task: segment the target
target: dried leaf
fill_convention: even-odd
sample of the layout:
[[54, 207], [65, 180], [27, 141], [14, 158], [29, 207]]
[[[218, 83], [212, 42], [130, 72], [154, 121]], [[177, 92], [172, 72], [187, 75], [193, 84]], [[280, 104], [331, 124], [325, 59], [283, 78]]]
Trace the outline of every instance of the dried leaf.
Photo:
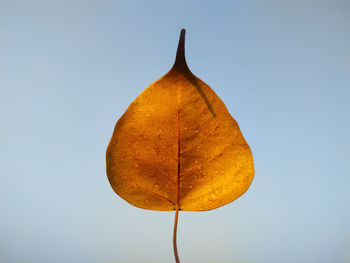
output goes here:
[[110, 182], [115, 192], [132, 205], [145, 209], [156, 210], [175, 210], [177, 204], [180, 210], [197, 211], [213, 209], [234, 201], [247, 190], [254, 176], [253, 158], [249, 147], [242, 135], [237, 123], [232, 117], [224, 104], [210, 87], [190, 72], [185, 61], [178, 57], [174, 66], [167, 74], [152, 84], [137, 97], [117, 123], [107, 150], [107, 174]]
[[166, 211], [175, 210], [198, 211], [211, 210], [229, 203], [241, 196], [248, 188], [254, 176], [254, 168], [251, 150], [243, 137], [238, 125], [228, 111], [225, 105], [210, 87], [198, 78], [189, 70], [185, 60], [184, 51], [184, 31], [182, 29], [175, 63], [171, 70], [164, 76], [152, 84], [139, 95], [130, 105], [124, 114], [118, 121], [115, 127], [113, 135], [107, 149], [107, 173], [111, 186], [117, 194], [132, 205], [145, 209]]

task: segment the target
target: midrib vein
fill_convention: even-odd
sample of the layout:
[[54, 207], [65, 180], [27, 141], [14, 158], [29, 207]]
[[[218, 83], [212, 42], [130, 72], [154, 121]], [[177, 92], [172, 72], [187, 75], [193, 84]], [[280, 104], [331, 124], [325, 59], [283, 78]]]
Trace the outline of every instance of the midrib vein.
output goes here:
[[181, 125], [180, 118], [180, 93], [178, 88], [177, 95], [177, 114], [178, 126], [177, 124], [178, 129], [177, 133], [178, 145], [177, 157], [178, 167], [177, 171], [176, 190], [176, 199], [175, 208], [176, 210], [180, 210], [179, 204], [180, 202], [180, 174], [181, 164], [180, 160], [181, 156], [181, 150], [180, 145], [181, 147], [180, 140], [181, 142], [180, 131], [180, 123]]

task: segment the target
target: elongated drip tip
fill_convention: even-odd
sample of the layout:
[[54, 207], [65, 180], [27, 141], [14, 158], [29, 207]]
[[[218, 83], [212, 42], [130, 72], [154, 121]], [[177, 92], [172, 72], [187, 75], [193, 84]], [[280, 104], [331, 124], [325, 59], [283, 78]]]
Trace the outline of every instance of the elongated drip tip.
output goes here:
[[175, 69], [181, 71], [189, 70], [188, 66], [186, 62], [185, 55], [185, 35], [186, 31], [185, 29], [181, 29], [176, 56], [174, 66], [173, 64], [173, 69]]

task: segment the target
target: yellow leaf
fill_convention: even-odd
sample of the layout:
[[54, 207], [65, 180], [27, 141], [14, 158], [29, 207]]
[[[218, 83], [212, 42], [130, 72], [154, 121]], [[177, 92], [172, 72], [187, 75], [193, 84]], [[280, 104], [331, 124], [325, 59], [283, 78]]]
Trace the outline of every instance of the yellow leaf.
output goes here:
[[254, 176], [254, 167], [252, 153], [241, 132], [237, 123], [230, 114], [222, 101], [209, 86], [194, 75], [189, 69], [185, 60], [184, 51], [184, 40], [185, 30], [182, 30], [174, 66], [168, 73], [145, 89], [130, 105], [124, 114], [118, 121], [115, 127], [113, 135], [108, 146], [106, 155], [108, 179], [112, 187], [117, 194], [132, 205], [145, 209], [167, 211], [172, 210], [201, 211], [214, 209], [229, 203], [241, 196], [249, 187]]

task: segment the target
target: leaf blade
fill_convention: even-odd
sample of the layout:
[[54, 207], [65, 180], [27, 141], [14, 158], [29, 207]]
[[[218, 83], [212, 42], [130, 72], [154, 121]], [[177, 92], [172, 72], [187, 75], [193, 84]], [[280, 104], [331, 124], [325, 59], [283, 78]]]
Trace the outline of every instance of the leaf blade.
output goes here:
[[[242, 195], [249, 187], [254, 176], [254, 166], [252, 153], [241, 132], [237, 123], [228, 111], [225, 105], [210, 87], [198, 78], [189, 70], [184, 57], [184, 48], [179, 45], [176, 60], [172, 69], [164, 76], [152, 84], [135, 99], [117, 123], [106, 153], [107, 175], [111, 185], [115, 192], [132, 205], [145, 209], [166, 211], [175, 210], [202, 211], [214, 209], [233, 201]], [[181, 32], [180, 44], [184, 45], [184, 31]]]

